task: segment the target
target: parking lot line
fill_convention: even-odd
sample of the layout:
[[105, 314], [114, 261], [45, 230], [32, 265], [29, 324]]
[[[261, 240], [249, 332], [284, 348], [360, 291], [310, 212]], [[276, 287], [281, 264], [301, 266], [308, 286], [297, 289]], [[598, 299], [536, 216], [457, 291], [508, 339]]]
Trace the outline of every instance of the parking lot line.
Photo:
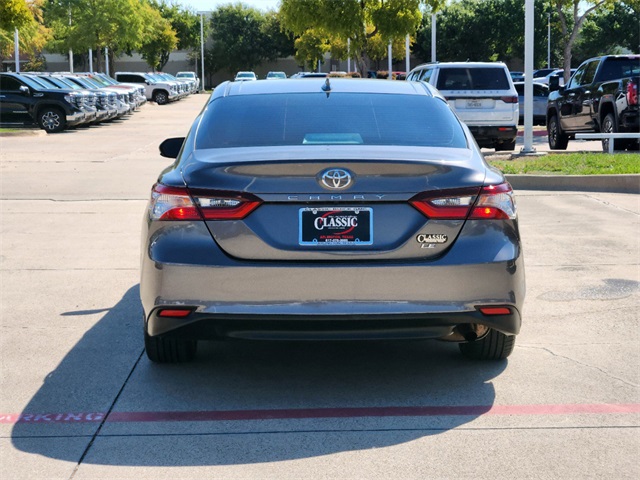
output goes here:
[[[132, 423], [137, 422], [195, 422], [291, 419], [332, 418], [390, 417], [476, 416], [489, 415], [520, 415], [539, 416], [550, 415], [613, 414], [640, 414], [640, 404], [541, 404], [539, 405], [488, 405], [381, 407], [281, 409], [239, 410], [218, 411], [214, 410], [202, 411], [111, 412], [106, 419], [107, 422]], [[27, 423], [73, 423], [100, 422], [104, 420], [105, 413], [96, 412], [88, 413], [68, 412], [52, 414], [0, 414], [0, 423], [8, 424]]]

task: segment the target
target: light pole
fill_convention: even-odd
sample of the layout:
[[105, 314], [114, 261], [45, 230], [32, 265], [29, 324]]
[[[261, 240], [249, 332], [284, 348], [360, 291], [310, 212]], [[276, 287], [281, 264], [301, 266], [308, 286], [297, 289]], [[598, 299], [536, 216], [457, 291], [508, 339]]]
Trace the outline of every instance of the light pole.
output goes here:
[[432, 13], [432, 29], [431, 34], [432, 32], [431, 39], [431, 62], [436, 62], [436, 13]]
[[551, 34], [550, 17], [551, 13], [548, 13], [548, 43], [547, 68], [551, 68]]
[[533, 64], [534, 50], [533, 46], [534, 42], [534, 0], [525, 0], [525, 68], [524, 107], [524, 145], [520, 152], [523, 154], [535, 154], [536, 150], [533, 146], [533, 78]]
[[204, 22], [203, 18], [205, 13], [209, 13], [209, 11], [199, 11], [200, 17], [200, 24], [201, 30], [200, 28], [201, 44], [201, 75], [202, 79], [201, 84], [201, 92], [205, 92], [205, 81], [204, 58], [204, 30], [203, 26]]
[[406, 62], [405, 60], [406, 65], [405, 70], [406, 74], [408, 74], [410, 70], [410, 37], [408, 33], [405, 40], [405, 56]]
[[[72, 74], [74, 72], [73, 63], [73, 51], [70, 46], [69, 51], [69, 69]], [[69, 26], [71, 30], [72, 21], [71, 4], [69, 1]]]
[[15, 69], [16, 73], [20, 73], [20, 69], [19, 48], [19, 33], [17, 28], [15, 28], [14, 35], [14, 49]]

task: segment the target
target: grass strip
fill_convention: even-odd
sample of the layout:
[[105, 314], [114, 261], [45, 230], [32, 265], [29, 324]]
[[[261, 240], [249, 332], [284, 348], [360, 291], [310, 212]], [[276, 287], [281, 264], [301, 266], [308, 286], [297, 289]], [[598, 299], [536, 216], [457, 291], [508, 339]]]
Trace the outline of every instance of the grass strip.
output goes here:
[[540, 157], [528, 157], [509, 160], [489, 160], [489, 164], [507, 174], [554, 175], [596, 175], [619, 174], [640, 174], [640, 153], [623, 153], [611, 154], [596, 152], [582, 153], [552, 154]]

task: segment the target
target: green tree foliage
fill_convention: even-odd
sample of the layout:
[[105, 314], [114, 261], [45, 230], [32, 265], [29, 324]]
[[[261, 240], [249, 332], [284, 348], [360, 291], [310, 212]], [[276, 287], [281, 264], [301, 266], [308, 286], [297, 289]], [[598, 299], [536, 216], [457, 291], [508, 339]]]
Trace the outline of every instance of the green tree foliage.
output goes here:
[[138, 50], [143, 58], [153, 71], [162, 70], [168, 61], [170, 53], [178, 46], [178, 39], [175, 30], [173, 29], [170, 21], [162, 16], [159, 10], [158, 10], [147, 4], [143, 15], [146, 17], [145, 28], [148, 32]]
[[14, 35], [16, 28], [19, 32], [20, 51], [35, 59], [38, 54], [49, 39], [50, 33], [48, 29], [44, 27], [42, 19], [42, 6], [43, 0], [1, 0], [0, 5], [0, 62], [14, 53]]
[[[524, 2], [520, 0], [460, 0], [443, 7], [437, 18], [437, 52], [439, 61], [501, 61], [508, 62], [524, 59], [524, 25], [525, 21]], [[536, 0], [534, 4], [534, 56], [534, 65], [544, 65], [547, 51], [547, 16], [548, 0]], [[413, 49], [414, 54], [424, 61], [431, 61], [431, 16], [425, 16], [418, 31]]]
[[283, 55], [288, 55], [292, 52], [293, 38], [283, 33], [279, 25], [279, 17], [273, 12], [265, 13], [240, 3], [231, 5], [225, 5], [220, 7], [212, 13], [210, 20], [212, 47], [208, 49], [205, 58], [208, 72], [212, 73], [219, 70], [224, 70], [232, 74], [240, 70], [249, 70], [266, 60], [273, 60]]
[[[422, 16], [419, 5], [426, 3], [437, 9], [443, 2], [439, 0], [430, 2], [422, 2], [418, 0], [282, 0], [280, 10], [283, 25], [286, 30], [299, 37], [311, 30], [320, 43], [315, 47], [321, 49], [324, 44], [336, 44], [335, 51], [344, 56], [342, 49], [348, 38], [351, 43], [351, 51], [347, 54], [356, 58], [361, 72], [367, 68], [366, 57], [375, 56], [380, 44], [391, 41], [403, 39], [408, 35], [415, 33]], [[372, 40], [378, 35], [377, 41]]]
[[[551, 4], [556, 12], [561, 26], [562, 36], [562, 42], [564, 46], [563, 53], [564, 81], [567, 82], [570, 76], [570, 70], [572, 63], [572, 51], [581, 31], [583, 25], [588, 16], [597, 9], [602, 7], [613, 8], [614, 4], [621, 0], [550, 0]], [[637, 16], [636, 18], [636, 30], [637, 28]]]
[[9, 32], [13, 35], [14, 29], [19, 28], [31, 22], [33, 18], [32, 14], [28, 7], [26, 0], [3, 0], [0, 4], [0, 29]]
[[614, 9], [603, 9], [595, 11], [585, 22], [580, 36], [574, 48], [573, 57], [577, 64], [591, 57], [607, 54], [621, 54], [627, 52], [640, 52], [640, 29], [638, 24], [640, 17], [640, 0], [627, 1], [615, 3]]
[[174, 49], [187, 50], [197, 50], [200, 45], [200, 19], [196, 13], [175, 3], [168, 3], [164, 0], [149, 0], [152, 9], [157, 11], [164, 20], [158, 22], [151, 37], [145, 39], [142, 46], [139, 50], [143, 57], [154, 70], [162, 70], [168, 61], [171, 53]]
[[[151, 8], [147, 0], [48, 0], [45, 10], [45, 19], [47, 23], [54, 31], [54, 40], [48, 45], [48, 49], [64, 53], [70, 49], [75, 51], [86, 52], [90, 49], [101, 51], [108, 46], [111, 60], [116, 56], [124, 52], [129, 53], [141, 47], [144, 39], [151, 35], [154, 23], [151, 19]], [[101, 55], [96, 55], [97, 69], [101, 69]]]
[[323, 58], [325, 53], [330, 50], [331, 47], [327, 38], [323, 35], [318, 33], [312, 29], [306, 31], [295, 40], [295, 58], [298, 65], [302, 65], [304, 71], [305, 69], [314, 70], [318, 64]]

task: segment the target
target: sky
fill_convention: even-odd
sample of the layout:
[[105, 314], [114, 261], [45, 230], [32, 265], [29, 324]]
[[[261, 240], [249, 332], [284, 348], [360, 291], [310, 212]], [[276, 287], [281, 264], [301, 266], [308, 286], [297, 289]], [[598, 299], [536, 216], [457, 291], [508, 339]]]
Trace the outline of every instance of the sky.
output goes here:
[[264, 11], [271, 9], [277, 11], [279, 0], [173, 0], [177, 3], [191, 8], [195, 11], [208, 11], [215, 10], [219, 5], [223, 5], [231, 3], [236, 3], [240, 2]]

